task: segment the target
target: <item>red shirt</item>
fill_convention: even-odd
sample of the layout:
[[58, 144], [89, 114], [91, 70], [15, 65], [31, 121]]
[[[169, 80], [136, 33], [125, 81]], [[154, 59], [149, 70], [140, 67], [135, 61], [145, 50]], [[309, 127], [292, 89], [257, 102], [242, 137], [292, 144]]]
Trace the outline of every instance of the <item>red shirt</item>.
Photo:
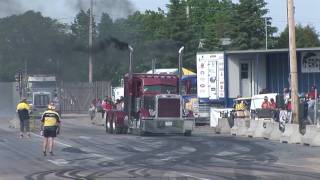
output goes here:
[[270, 109], [271, 109], [275, 110], [277, 107], [276, 103], [274, 102], [270, 102]]
[[308, 93], [308, 97], [313, 100], [314, 98], [315, 100], [315, 90], [313, 90]]

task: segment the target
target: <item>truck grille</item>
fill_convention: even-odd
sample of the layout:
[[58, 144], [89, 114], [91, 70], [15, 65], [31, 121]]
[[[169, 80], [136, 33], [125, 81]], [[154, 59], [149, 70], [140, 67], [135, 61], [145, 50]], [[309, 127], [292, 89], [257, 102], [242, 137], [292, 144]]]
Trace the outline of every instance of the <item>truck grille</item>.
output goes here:
[[170, 99], [160, 98], [158, 101], [158, 117], [180, 117], [180, 99]]

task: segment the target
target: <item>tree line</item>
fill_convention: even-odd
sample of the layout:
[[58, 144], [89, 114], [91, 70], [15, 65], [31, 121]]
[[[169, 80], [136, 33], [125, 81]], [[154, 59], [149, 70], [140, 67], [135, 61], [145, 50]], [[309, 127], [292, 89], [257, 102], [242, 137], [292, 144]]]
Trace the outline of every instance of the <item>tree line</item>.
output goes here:
[[[160, 8], [156, 11], [148, 10], [141, 12], [137, 11], [126, 18], [113, 20], [107, 13], [103, 13], [99, 18], [93, 17], [93, 51], [94, 56], [93, 67], [94, 71], [93, 76], [94, 81], [106, 80], [111, 81], [116, 85], [127, 71], [129, 54], [127, 48], [121, 47], [129, 44], [134, 47], [134, 72], [142, 72], [151, 69], [152, 60], [156, 59], [156, 68], [173, 68], [178, 66], [178, 50], [181, 46], [185, 46], [183, 66], [195, 70], [196, 64], [195, 58], [196, 52], [205, 51], [239, 50], [250, 49], [264, 49], [266, 45], [265, 40], [267, 35], [268, 49], [288, 47], [288, 28], [279, 34], [277, 28], [272, 25], [272, 19], [267, 16], [268, 11], [265, 0], [239, 0], [239, 3], [234, 3], [230, 0], [170, 0], [166, 7], [166, 11]], [[0, 19], [0, 81], [13, 81], [15, 72], [19, 69], [23, 69], [32, 74], [56, 74], [62, 81], [88, 81], [88, 54], [89, 10], [81, 10], [75, 17], [71, 24], [64, 24], [53, 18], [45, 17], [39, 12], [29, 11], [19, 15], [14, 15]], [[313, 26], [297, 25], [297, 47], [315, 47], [320, 45], [318, 34]], [[117, 41], [110, 45], [110, 40]]]

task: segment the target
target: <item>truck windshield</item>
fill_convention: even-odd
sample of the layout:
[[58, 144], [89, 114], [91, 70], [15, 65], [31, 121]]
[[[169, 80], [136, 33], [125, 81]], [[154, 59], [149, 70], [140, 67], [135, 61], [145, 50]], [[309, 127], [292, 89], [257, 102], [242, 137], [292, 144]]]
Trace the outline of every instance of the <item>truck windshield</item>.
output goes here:
[[29, 87], [32, 88], [55, 88], [56, 86], [56, 82], [54, 81], [47, 81], [43, 82], [29, 82]]
[[177, 88], [175, 86], [167, 85], [148, 85], [144, 86], [144, 92], [149, 91], [154, 92], [158, 92], [168, 94], [166, 93], [171, 94], [177, 93]]

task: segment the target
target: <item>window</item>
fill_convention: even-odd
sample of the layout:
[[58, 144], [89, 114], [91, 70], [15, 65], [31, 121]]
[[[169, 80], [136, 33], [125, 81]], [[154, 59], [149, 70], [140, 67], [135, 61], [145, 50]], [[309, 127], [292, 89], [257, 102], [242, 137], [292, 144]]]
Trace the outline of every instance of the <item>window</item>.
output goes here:
[[144, 92], [149, 91], [157, 92], [167, 94], [173, 94], [177, 93], [177, 87], [169, 85], [148, 85], [144, 86]]
[[241, 64], [241, 71], [240, 75], [241, 79], [248, 79], [248, 74], [249, 74], [248, 70], [249, 72], [249, 67], [248, 63], [244, 63], [246, 64]]

